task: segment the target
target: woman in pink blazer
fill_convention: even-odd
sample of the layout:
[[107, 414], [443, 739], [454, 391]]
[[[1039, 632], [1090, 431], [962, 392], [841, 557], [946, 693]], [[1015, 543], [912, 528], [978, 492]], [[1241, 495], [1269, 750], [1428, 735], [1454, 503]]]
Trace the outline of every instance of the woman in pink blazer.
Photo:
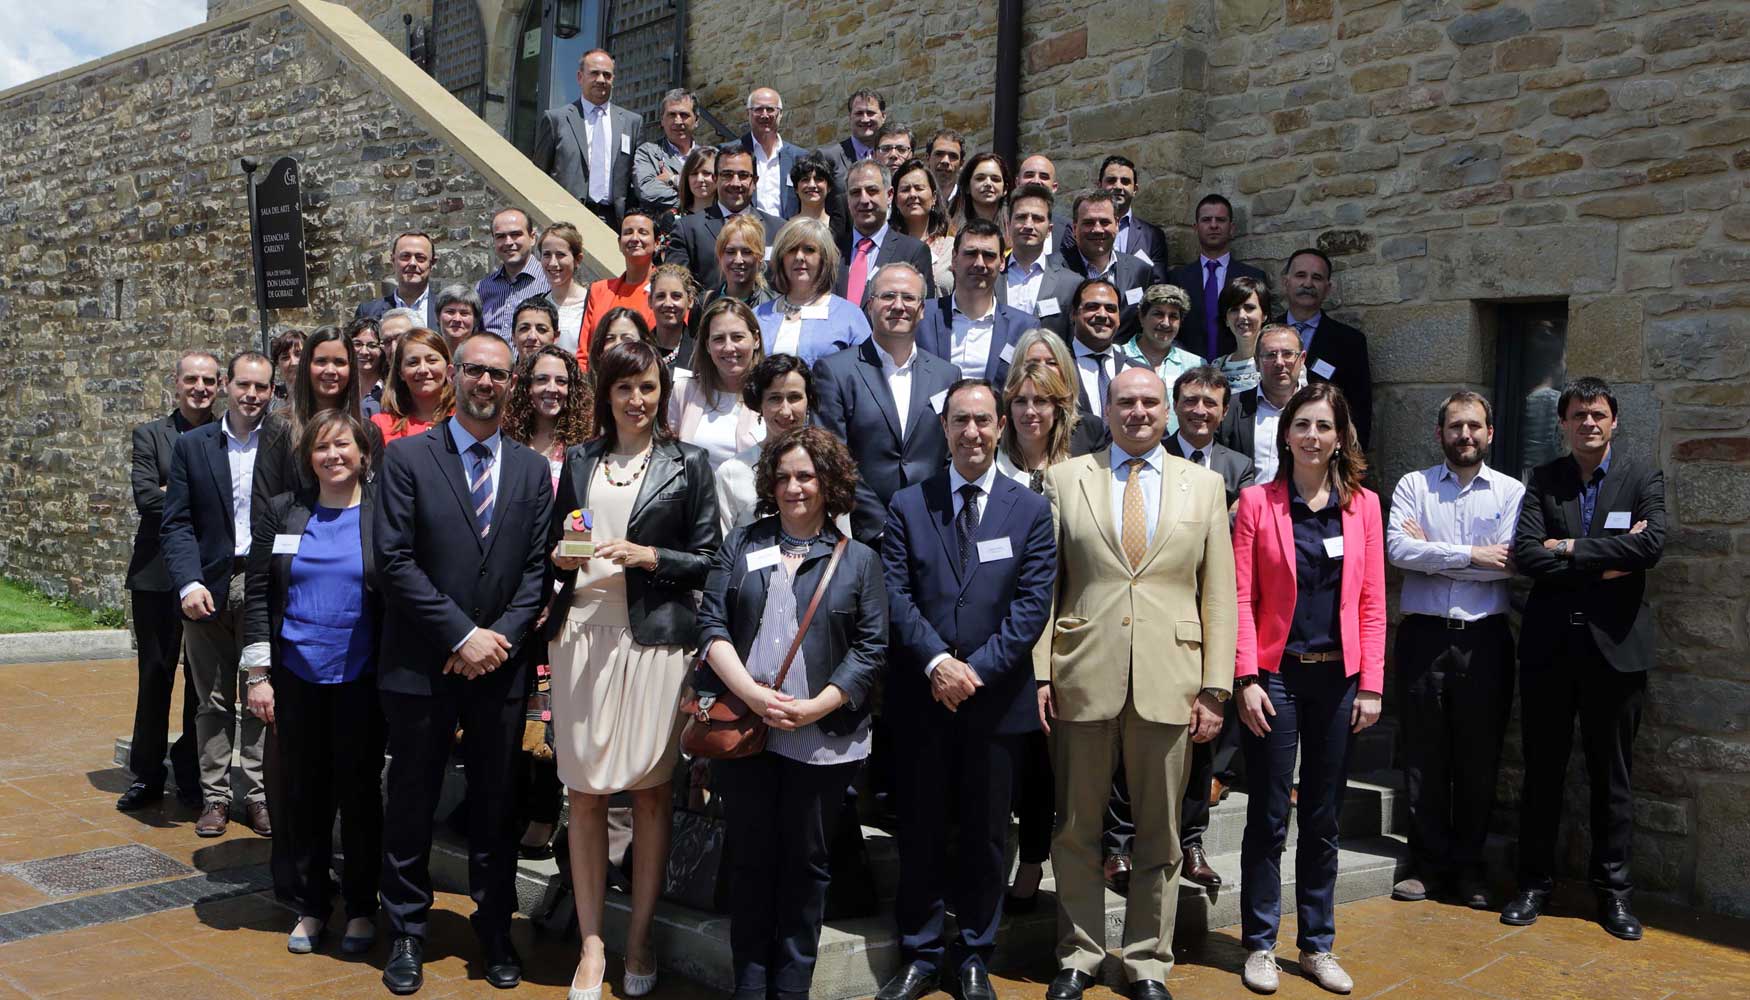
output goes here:
[[1366, 466], [1342, 392], [1333, 384], [1320, 382], [1303, 387], [1288, 401], [1277, 426], [1278, 473], [1274, 481], [1244, 489], [1238, 501], [1234, 530], [1239, 620], [1235, 688], [1250, 790], [1241, 864], [1242, 942], [1248, 951], [1243, 980], [1254, 991], [1269, 992], [1277, 988], [1276, 943], [1281, 891], [1281, 859], [1286, 835], [1297, 748], [1300, 754], [1299, 839], [1296, 862], [1299, 963], [1304, 974], [1328, 990], [1347, 994], [1354, 985], [1332, 956], [1339, 821], [1352, 736], [1375, 723], [1380, 715], [1385, 641], [1384, 534], [1377, 495], [1360, 486]]

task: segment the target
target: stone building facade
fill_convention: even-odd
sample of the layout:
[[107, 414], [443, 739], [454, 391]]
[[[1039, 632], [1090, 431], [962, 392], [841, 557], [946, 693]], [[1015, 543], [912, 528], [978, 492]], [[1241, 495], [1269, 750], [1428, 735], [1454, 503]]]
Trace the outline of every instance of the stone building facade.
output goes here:
[[[1373, 462], [1382, 483], [1437, 460], [1432, 406], [1460, 384], [1492, 393], [1518, 362], [1516, 315], [1540, 309], [1566, 328], [1566, 371], [1611, 379], [1625, 407], [1620, 446], [1665, 468], [1670, 512], [1667, 552], [1650, 588], [1662, 649], [1637, 750], [1637, 880], [1644, 888], [1729, 913], [1750, 914], [1750, 414], [1750, 10], [1737, 0], [1037, 0], [1023, 5], [1020, 146], [1053, 156], [1066, 191], [1088, 185], [1101, 156], [1122, 152], [1141, 168], [1138, 213], [1168, 226], [1177, 262], [1191, 255], [1190, 209], [1206, 190], [1232, 198], [1240, 223], [1239, 256], [1275, 270], [1296, 246], [1319, 245], [1336, 258], [1334, 312], [1367, 332], [1377, 389]], [[380, 241], [408, 214], [435, 219], [462, 245], [498, 193], [453, 161], [427, 128], [276, 16], [42, 87], [0, 94], [0, 250], [13, 265], [0, 278], [1, 335], [20, 346], [22, 316], [46, 327], [0, 391], [7, 427], [0, 507], [20, 527], [0, 539], [3, 572], [113, 603], [132, 519], [120, 477], [93, 484], [90, 468], [121, 469], [126, 424], [165, 405], [158, 377], [177, 347], [205, 338], [236, 345], [253, 338], [235, 156], [268, 145], [318, 144], [330, 166], [312, 180], [313, 270], [321, 309], [354, 300], [372, 287]], [[995, 3], [693, 0], [689, 5], [687, 83], [732, 126], [750, 87], [775, 85], [786, 97], [785, 135], [812, 145], [843, 135], [845, 95], [864, 84], [887, 92], [891, 115], [926, 134], [945, 122], [988, 148], [997, 45]], [[490, 87], [502, 87], [508, 25], [520, 24], [525, 0], [484, 0]], [[429, 11], [431, 0], [348, 0], [397, 45], [401, 13]], [[1584, 857], [1580, 782], [1572, 785], [1570, 855]], [[1500, 791], [1510, 807], [1519, 783], [1511, 748]], [[209, 0], [216, 17], [236, 12], [236, 0]], [[485, 260], [477, 236], [463, 253]]]

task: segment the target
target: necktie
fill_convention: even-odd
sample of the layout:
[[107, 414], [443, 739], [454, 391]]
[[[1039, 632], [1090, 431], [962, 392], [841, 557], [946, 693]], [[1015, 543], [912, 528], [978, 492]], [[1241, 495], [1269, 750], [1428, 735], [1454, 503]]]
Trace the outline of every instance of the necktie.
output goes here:
[[1043, 494], [1043, 482], [1044, 470], [1033, 470], [1029, 473], [1030, 479], [1030, 487], [1032, 491], [1038, 494]]
[[607, 202], [611, 178], [610, 155], [611, 137], [608, 133], [604, 107], [591, 105], [590, 114], [593, 126], [589, 137], [590, 173], [589, 188], [591, 200], [601, 203]]
[[963, 572], [973, 565], [974, 541], [979, 518], [977, 502], [981, 490], [976, 484], [968, 483], [960, 487], [959, 492], [963, 502], [960, 512], [956, 520], [960, 559]]
[[1218, 333], [1220, 326], [1218, 313], [1219, 305], [1220, 288], [1217, 278], [1218, 261], [1205, 260], [1204, 264], [1207, 274], [1203, 292], [1204, 304], [1204, 318], [1206, 330], [1206, 359], [1213, 360], [1218, 356]]
[[1110, 382], [1110, 376], [1107, 363], [1111, 357], [1107, 351], [1090, 355], [1096, 366], [1099, 398], [1091, 408], [1097, 413], [1103, 414], [1107, 401]]
[[1310, 337], [1312, 328], [1309, 323], [1302, 321], [1293, 321], [1292, 325], [1299, 335], [1302, 346], [1304, 351], [1310, 348]]
[[492, 452], [485, 444], [477, 442], [467, 449], [470, 462], [470, 492], [480, 536], [484, 538], [488, 536], [491, 525], [494, 494], [491, 480]]
[[1193, 451], [1190, 459], [1192, 463], [1201, 466], [1204, 464], [1204, 452], [1199, 449]]
[[874, 246], [873, 240], [867, 237], [861, 237], [857, 242], [849, 268], [847, 283], [847, 299], [861, 308], [867, 274], [868, 257]]
[[1139, 566], [1147, 547], [1146, 507], [1140, 478], [1144, 462], [1141, 458], [1132, 458], [1125, 463], [1129, 469], [1123, 497], [1121, 539], [1122, 550], [1133, 570]]

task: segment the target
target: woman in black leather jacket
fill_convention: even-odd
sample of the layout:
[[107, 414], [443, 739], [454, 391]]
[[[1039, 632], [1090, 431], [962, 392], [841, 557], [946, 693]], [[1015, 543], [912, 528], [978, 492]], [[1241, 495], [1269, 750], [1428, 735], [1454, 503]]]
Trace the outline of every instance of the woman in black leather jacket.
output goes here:
[[880, 558], [864, 544], [849, 540], [782, 684], [775, 683], [782, 663], [841, 537], [832, 519], [853, 509], [857, 473], [843, 442], [820, 428], [800, 427], [767, 444], [755, 469], [761, 519], [731, 531], [712, 566], [699, 613], [700, 639], [711, 669], [694, 679], [700, 693], [732, 692], [769, 724], [766, 750], [750, 757], [713, 763], [732, 839], [731, 944], [737, 999], [808, 997], [830, 876], [828, 830], [857, 765], [869, 752], [868, 702], [886, 652], [887, 610]]

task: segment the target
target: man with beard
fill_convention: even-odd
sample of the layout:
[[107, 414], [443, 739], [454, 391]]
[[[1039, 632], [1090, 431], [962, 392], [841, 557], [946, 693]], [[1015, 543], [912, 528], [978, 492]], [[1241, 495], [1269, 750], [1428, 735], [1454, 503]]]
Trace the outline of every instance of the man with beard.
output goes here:
[[1135, 367], [1144, 367], [1116, 348], [1114, 341], [1119, 327], [1121, 294], [1112, 283], [1102, 278], [1087, 278], [1077, 284], [1069, 300], [1068, 312], [1071, 318], [1070, 345], [1076, 369], [1073, 375], [1078, 391], [1078, 411], [1104, 423], [1109, 387], [1120, 371]]
[[553, 500], [548, 460], [499, 433], [511, 372], [511, 348], [494, 334], [476, 332], [461, 343], [449, 371], [457, 399], [455, 415], [385, 452], [373, 529], [376, 562], [386, 609], [379, 680], [391, 756], [386, 813], [397, 818], [385, 830], [381, 896], [394, 939], [382, 981], [400, 996], [419, 990], [432, 891], [429, 867], [433, 815], [458, 723], [463, 731], [461, 754], [466, 770], [470, 893], [478, 908], [471, 919], [482, 948], [486, 979], [498, 989], [519, 983], [522, 965], [508, 938], [515, 902], [514, 787], [511, 771], [523, 729], [526, 659], [518, 654], [543, 604], [547, 532]]
[[1416, 902], [1450, 887], [1460, 902], [1475, 908], [1489, 908], [1482, 853], [1495, 793], [1497, 764], [1514, 691], [1513, 639], [1508, 626], [1509, 580], [1513, 574], [1510, 549], [1524, 493], [1522, 483], [1484, 463], [1493, 433], [1491, 406], [1480, 394], [1466, 390], [1449, 396], [1439, 409], [1436, 434], [1446, 461], [1398, 480], [1386, 530], [1388, 560], [1405, 572], [1400, 604], [1405, 614], [1397, 633], [1396, 662], [1404, 695], [1412, 872], [1393, 888], [1393, 898]]

